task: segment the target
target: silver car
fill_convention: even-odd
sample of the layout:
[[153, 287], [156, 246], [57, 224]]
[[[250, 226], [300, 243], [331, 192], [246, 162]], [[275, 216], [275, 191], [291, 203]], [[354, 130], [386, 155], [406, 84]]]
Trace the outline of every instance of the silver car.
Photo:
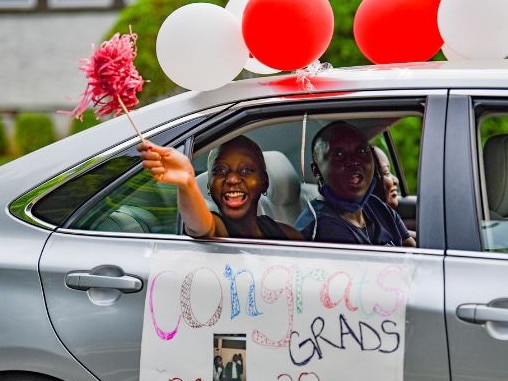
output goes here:
[[131, 112], [144, 137], [157, 144], [176, 147], [191, 158], [206, 198], [206, 157], [211, 148], [241, 133], [260, 144], [267, 162], [270, 187], [260, 201], [259, 212], [292, 225], [309, 200], [319, 193], [310, 169], [310, 143], [317, 130], [332, 120], [345, 119], [357, 126], [387, 153], [398, 181], [398, 212], [417, 238], [417, 248], [248, 239], [193, 239], [184, 234], [173, 185], [158, 183], [142, 168], [137, 148], [139, 141], [126, 116], [118, 117], [1, 166], [0, 269], [0, 380], [128, 381], [212, 380], [214, 356], [221, 356], [225, 369], [234, 357], [241, 381], [354, 380], [476, 381], [508, 380], [508, 123], [508, 61], [491, 62], [435, 62], [333, 69], [302, 76], [291, 74], [244, 80], [207, 92], [189, 91]]

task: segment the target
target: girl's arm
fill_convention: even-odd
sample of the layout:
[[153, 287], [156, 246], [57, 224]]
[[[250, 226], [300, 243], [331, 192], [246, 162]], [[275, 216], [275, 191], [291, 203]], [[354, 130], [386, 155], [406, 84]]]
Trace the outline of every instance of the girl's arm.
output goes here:
[[151, 172], [155, 180], [176, 185], [178, 188], [178, 201], [179, 209], [186, 227], [187, 234], [194, 237], [206, 237], [217, 236], [217, 223], [216, 218], [209, 210], [206, 201], [201, 193], [196, 180], [193, 166], [187, 156], [172, 147], [162, 147], [149, 142], [143, 142], [138, 146], [143, 162], [143, 167]]

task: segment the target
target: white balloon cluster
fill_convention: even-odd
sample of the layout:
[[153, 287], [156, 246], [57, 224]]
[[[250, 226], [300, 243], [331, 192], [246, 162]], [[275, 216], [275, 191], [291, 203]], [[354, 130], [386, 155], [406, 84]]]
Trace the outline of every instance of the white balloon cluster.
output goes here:
[[495, 59], [504, 59], [508, 57], [508, 0], [441, 0], [438, 11], [438, 27], [444, 42], [442, 52], [448, 60], [465, 60], [478, 59], [482, 60]]
[[205, 91], [220, 87], [231, 81], [244, 69], [261, 74], [270, 74], [279, 72], [264, 65], [254, 58], [249, 56], [249, 52], [243, 38], [242, 33], [241, 19], [247, 0], [231, 0], [225, 8], [209, 3], [191, 3], [181, 7], [169, 15], [160, 27], [156, 42], [156, 54], [160, 65], [165, 74], [174, 82], [181, 87], [192, 90]]

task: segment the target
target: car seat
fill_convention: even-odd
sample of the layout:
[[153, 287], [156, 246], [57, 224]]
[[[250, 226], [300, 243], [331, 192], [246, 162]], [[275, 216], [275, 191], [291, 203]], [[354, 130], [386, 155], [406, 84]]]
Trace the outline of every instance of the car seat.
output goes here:
[[123, 205], [110, 214], [104, 219], [97, 221], [97, 223], [91, 226], [91, 230], [100, 231], [128, 232], [137, 233], [148, 233], [152, 232], [152, 227], [156, 227], [159, 226], [159, 222], [155, 216], [146, 210], [136, 206], [130, 205]]
[[267, 167], [267, 171], [269, 179], [269, 186], [267, 192], [267, 197], [261, 200], [263, 210], [275, 220], [286, 223], [290, 225], [294, 225], [294, 223], [306, 204], [306, 197], [302, 193], [301, 181], [294, 167], [287, 157], [282, 152], [276, 151], [265, 151], [263, 153]]
[[209, 210], [213, 211], [217, 211], [218, 210], [217, 206], [208, 194], [208, 190], [207, 186], [208, 180], [208, 172], [206, 171], [196, 176], [196, 180], [199, 188], [204, 198], [207, 203]]
[[508, 134], [493, 135], [486, 141], [483, 152], [485, 180], [488, 202], [490, 213], [490, 218], [494, 220], [500, 220], [508, 217]]

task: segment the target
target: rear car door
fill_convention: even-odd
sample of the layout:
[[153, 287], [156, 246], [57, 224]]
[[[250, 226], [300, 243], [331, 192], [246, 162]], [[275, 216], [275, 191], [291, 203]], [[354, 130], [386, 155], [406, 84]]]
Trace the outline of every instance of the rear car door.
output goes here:
[[488, 157], [485, 141], [492, 135], [504, 135], [508, 133], [506, 122], [508, 118], [508, 91], [466, 90], [455, 90], [451, 95], [448, 112], [445, 166], [447, 243], [448, 248], [445, 263], [446, 295], [446, 314], [449, 342], [452, 381], [469, 380], [500, 380], [508, 378], [508, 365], [505, 360], [508, 349], [508, 232], [502, 209], [507, 177], [506, 160], [506, 147], [497, 147], [496, 157]]
[[[97, 199], [92, 199], [77, 212], [64, 228], [52, 234], [41, 257], [40, 270], [49, 313], [57, 334], [72, 354], [101, 380], [115, 381], [126, 380], [211, 379], [213, 355], [218, 351], [228, 356], [234, 352], [243, 354], [244, 377], [254, 380], [332, 379], [337, 375], [362, 379], [379, 378], [397, 380], [447, 380], [449, 375], [444, 315], [443, 255], [444, 251], [444, 212], [434, 205], [443, 205], [444, 122], [447, 98], [445, 90], [432, 91], [350, 94], [306, 100], [279, 100], [273, 107], [266, 101], [259, 107], [252, 101], [244, 110], [241, 105], [219, 123], [159, 140], [189, 152], [202, 150], [236, 133], [252, 131], [272, 118], [298, 116], [299, 130], [268, 140], [265, 149], [280, 148], [294, 140], [300, 141], [302, 121], [306, 115], [332, 113], [334, 117], [356, 117], [367, 121], [366, 113], [383, 116], [418, 115], [423, 122], [418, 173], [418, 248], [366, 246], [304, 242], [242, 240], [238, 239], [196, 240], [183, 235], [176, 204], [175, 189], [154, 183], [139, 167], [134, 146], [130, 148], [126, 164], [113, 162], [117, 174], [102, 189]], [[99, 169], [92, 177], [110, 173]], [[292, 164], [298, 168], [298, 157]], [[155, 198], [155, 203], [145, 201]]]

